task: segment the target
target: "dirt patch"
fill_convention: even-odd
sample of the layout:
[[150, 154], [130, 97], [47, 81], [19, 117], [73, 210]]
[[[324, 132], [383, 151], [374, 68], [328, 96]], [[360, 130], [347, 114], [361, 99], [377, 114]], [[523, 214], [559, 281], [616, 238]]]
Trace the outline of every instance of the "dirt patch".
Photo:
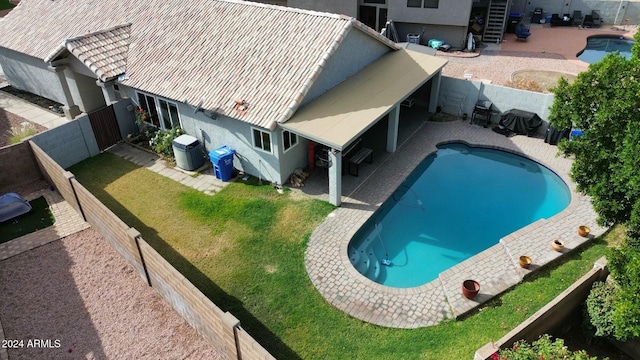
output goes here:
[[511, 80], [507, 85], [507, 86], [519, 89], [546, 93], [550, 93], [553, 87], [557, 86], [559, 79], [563, 77], [571, 84], [576, 79], [576, 75], [553, 71], [537, 70], [522, 70], [516, 72], [512, 75]]
[[29, 121], [24, 118], [14, 114], [6, 111], [0, 108], [0, 147], [3, 147], [9, 145], [9, 140], [13, 134], [12, 129], [13, 128], [18, 130], [26, 126], [30, 126], [40, 133], [48, 129], [38, 124]]

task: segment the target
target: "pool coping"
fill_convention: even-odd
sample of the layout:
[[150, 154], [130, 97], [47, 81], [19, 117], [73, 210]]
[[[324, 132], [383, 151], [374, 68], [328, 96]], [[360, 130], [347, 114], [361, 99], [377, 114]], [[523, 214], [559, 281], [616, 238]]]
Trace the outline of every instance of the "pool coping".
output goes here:
[[[344, 198], [342, 206], [333, 211], [311, 234], [305, 258], [305, 265], [311, 281], [328, 303], [354, 317], [377, 325], [399, 328], [415, 328], [435, 325], [446, 319], [457, 318], [477, 308], [485, 302], [522, 281], [526, 276], [607, 230], [596, 225], [596, 216], [589, 198], [576, 192], [575, 185], [569, 178], [570, 159], [555, 156], [557, 147], [544, 143], [542, 139], [519, 136], [507, 138], [488, 129], [458, 121], [446, 123], [427, 122], [390, 157], [375, 170], [350, 197]], [[349, 242], [358, 230], [424, 158], [437, 151], [437, 145], [459, 141], [470, 146], [478, 146], [503, 150], [527, 157], [554, 171], [570, 187], [571, 201], [566, 209], [550, 218], [537, 221], [504, 237], [494, 246], [442, 272], [436, 280], [414, 288], [392, 288], [375, 283], [357, 272], [349, 260], [347, 249]], [[474, 279], [481, 284], [480, 294], [472, 300], [462, 297], [461, 284], [466, 279]], [[520, 254], [532, 257], [533, 265], [527, 270], [517, 265]], [[578, 225], [588, 225], [592, 231], [590, 239], [577, 236]], [[562, 253], [551, 249], [550, 242], [558, 238], [563, 239], [566, 247]]]

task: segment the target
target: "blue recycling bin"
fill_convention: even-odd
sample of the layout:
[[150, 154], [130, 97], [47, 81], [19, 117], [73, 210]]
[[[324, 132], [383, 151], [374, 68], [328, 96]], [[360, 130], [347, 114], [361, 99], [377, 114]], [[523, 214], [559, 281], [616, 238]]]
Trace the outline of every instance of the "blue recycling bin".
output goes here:
[[235, 150], [225, 145], [221, 147], [214, 149], [209, 152], [209, 158], [213, 164], [215, 176], [223, 181], [227, 181], [232, 178], [234, 169], [233, 164], [233, 159], [235, 152]]

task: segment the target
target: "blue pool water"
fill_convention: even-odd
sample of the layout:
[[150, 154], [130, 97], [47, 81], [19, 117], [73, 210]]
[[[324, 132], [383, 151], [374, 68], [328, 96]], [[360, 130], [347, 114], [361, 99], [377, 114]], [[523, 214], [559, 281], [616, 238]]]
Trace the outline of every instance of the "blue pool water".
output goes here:
[[629, 59], [631, 56], [631, 49], [635, 41], [633, 40], [615, 36], [614, 37], [604, 35], [606, 36], [592, 36], [587, 38], [587, 43], [585, 49], [576, 56], [581, 60], [591, 64], [599, 61], [605, 57], [609, 53], [617, 51], [623, 56]]
[[[496, 244], [504, 236], [542, 218], [549, 218], [566, 208], [570, 202], [570, 192], [566, 184], [554, 173], [547, 168], [526, 158], [506, 152], [492, 149], [471, 147], [457, 143], [440, 147], [437, 153], [425, 159], [359, 231], [350, 242], [348, 249], [350, 260], [358, 271], [375, 282], [392, 287], [405, 288], [418, 286], [436, 279], [439, 273]], [[388, 258], [390, 266], [384, 265]]]

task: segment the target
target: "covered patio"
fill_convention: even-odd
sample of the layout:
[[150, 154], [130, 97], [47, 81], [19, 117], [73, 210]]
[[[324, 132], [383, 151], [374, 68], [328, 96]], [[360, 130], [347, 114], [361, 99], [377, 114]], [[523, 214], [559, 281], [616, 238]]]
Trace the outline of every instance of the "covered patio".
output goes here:
[[[340, 205], [342, 201], [343, 185], [343, 162], [348, 165], [353, 154], [350, 150], [356, 145], [365, 146], [373, 151], [373, 159], [380, 159], [384, 153], [394, 153], [398, 146], [402, 114], [414, 108], [422, 107], [422, 114], [435, 112], [437, 104], [442, 69], [448, 61], [435, 57], [431, 49], [419, 45], [407, 44], [405, 48], [386, 55], [309, 104], [304, 106], [289, 120], [280, 127], [326, 147], [326, 156], [329, 191], [328, 201], [335, 205]], [[359, 177], [366, 174], [358, 172]]]

